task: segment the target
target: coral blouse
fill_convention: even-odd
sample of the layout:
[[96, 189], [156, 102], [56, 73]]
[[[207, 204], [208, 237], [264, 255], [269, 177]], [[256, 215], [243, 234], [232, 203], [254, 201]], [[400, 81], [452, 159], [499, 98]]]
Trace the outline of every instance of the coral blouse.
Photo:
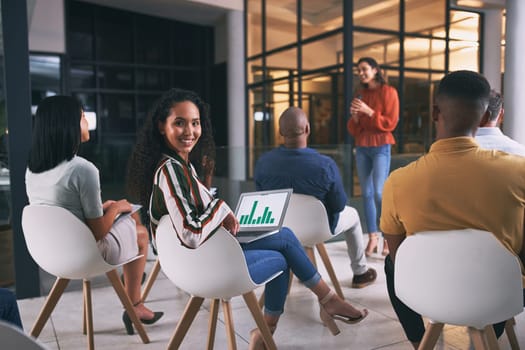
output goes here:
[[384, 84], [375, 89], [363, 89], [359, 91], [363, 100], [368, 106], [374, 110], [372, 117], [360, 113], [358, 121], [356, 123], [352, 117], [347, 121], [347, 130], [355, 139], [356, 146], [362, 146], [366, 147], [375, 146], [381, 146], [387, 144], [395, 144], [395, 140], [392, 133], [398, 123], [399, 117], [399, 101], [396, 89], [388, 85]]

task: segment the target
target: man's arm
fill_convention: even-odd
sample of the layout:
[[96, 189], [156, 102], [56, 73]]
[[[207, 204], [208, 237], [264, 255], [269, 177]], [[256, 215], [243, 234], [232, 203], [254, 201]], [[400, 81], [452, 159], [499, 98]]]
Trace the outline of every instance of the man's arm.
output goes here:
[[390, 252], [389, 254], [392, 261], [394, 264], [397, 250], [399, 246], [406, 237], [406, 235], [395, 235], [384, 233], [383, 234], [385, 239], [386, 239]]

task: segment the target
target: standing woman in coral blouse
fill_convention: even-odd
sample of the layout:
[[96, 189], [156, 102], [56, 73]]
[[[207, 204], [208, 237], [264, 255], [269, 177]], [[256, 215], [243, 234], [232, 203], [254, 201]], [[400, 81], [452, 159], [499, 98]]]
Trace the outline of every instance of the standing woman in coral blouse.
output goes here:
[[[399, 121], [399, 102], [397, 92], [394, 88], [386, 84], [376, 60], [370, 57], [363, 57], [358, 60], [358, 71], [361, 87], [352, 101], [350, 108], [351, 117], [348, 121], [347, 128], [350, 134], [355, 138], [356, 152], [356, 165], [364, 203], [365, 217], [369, 234], [369, 240], [365, 253], [368, 257], [377, 250], [379, 235], [378, 223], [381, 212], [381, 204], [383, 185], [389, 173], [391, 157], [391, 145], [396, 143], [392, 133]], [[384, 240], [382, 255], [389, 255], [388, 246]]]

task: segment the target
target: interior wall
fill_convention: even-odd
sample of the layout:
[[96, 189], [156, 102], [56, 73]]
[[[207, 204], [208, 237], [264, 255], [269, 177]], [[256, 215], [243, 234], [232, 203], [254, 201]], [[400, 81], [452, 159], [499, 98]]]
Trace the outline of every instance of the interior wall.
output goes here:
[[28, 16], [29, 50], [34, 51], [57, 53], [61, 54], [65, 53], [65, 32], [64, 9], [64, 0], [30, 0], [28, 3]]

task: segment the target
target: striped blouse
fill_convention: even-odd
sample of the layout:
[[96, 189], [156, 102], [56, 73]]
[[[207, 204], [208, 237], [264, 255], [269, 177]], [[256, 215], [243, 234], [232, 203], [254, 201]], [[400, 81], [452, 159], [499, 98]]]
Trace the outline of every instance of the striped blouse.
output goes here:
[[214, 198], [207, 188], [200, 182], [192, 165], [186, 162], [176, 154], [169, 155], [165, 154], [165, 158], [156, 170], [150, 203], [150, 214], [152, 231], [154, 232], [162, 216], [169, 214], [175, 230], [182, 244], [189, 248], [195, 248], [199, 246], [217, 230], [226, 216], [232, 212], [228, 205], [222, 200]]

